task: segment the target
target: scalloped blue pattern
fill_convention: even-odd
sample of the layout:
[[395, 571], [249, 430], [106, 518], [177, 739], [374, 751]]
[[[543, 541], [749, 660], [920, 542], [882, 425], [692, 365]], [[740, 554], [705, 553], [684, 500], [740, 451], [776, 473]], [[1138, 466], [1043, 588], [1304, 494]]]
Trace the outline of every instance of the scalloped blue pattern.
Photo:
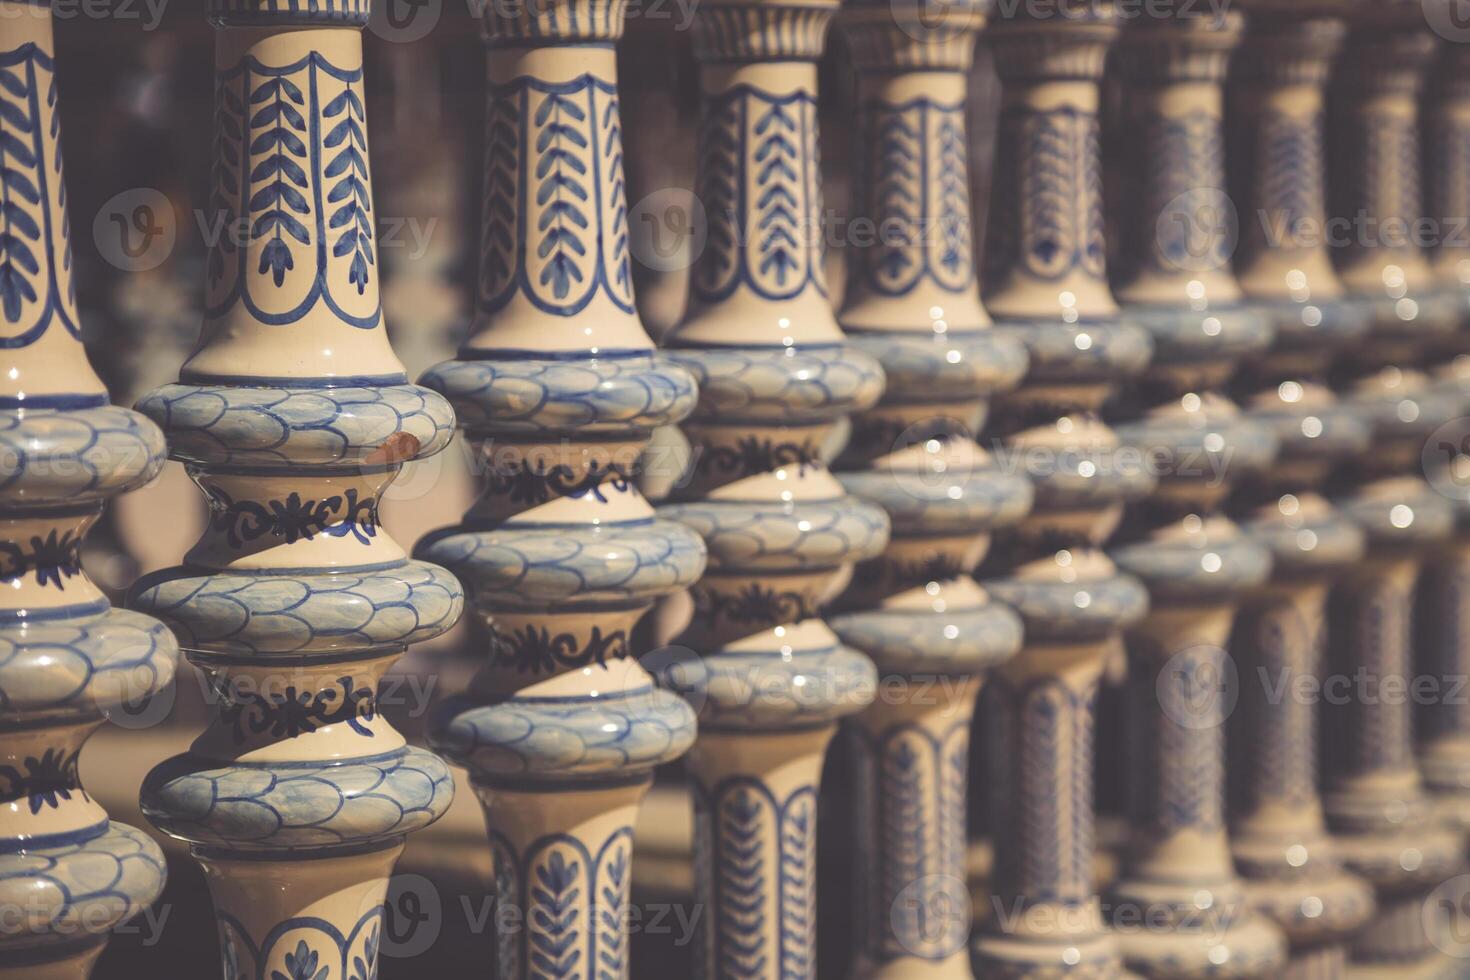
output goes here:
[[74, 505], [96, 502], [147, 483], [161, 470], [166, 455], [163, 434], [138, 413], [113, 405], [81, 409], [30, 409], [0, 412], [0, 506], [11, 507], [29, 504]]
[[126, 610], [114, 609], [96, 617], [37, 624], [24, 629], [0, 629], [0, 712], [27, 713], [62, 709], [106, 710], [145, 691], [160, 691], [173, 678], [178, 646], [173, 636], [161, 622]]
[[668, 348], [667, 357], [692, 371], [699, 389], [699, 405], [694, 417], [722, 422], [780, 422], [829, 421], [873, 406], [882, 394], [885, 381], [882, 368], [874, 358], [852, 346], [825, 347], [744, 347]]
[[431, 455], [449, 445], [455, 426], [454, 412], [441, 396], [426, 388], [406, 384], [375, 387], [306, 388], [168, 384], [144, 396], [136, 407], [168, 433], [170, 455], [182, 461], [209, 466], [248, 465], [293, 470], [312, 465], [369, 463], [391, 448], [397, 461]]
[[710, 567], [722, 571], [742, 570], [785, 571], [826, 568], [875, 557], [889, 542], [890, 521], [881, 507], [856, 498], [844, 497], [828, 501], [802, 500], [790, 503], [775, 501], [704, 500], [662, 505], [658, 512], [693, 528], [704, 540], [709, 550]]
[[[38, 944], [76, 942], [79, 937], [102, 934], [135, 915], [161, 894], [166, 875], [165, 859], [158, 845], [143, 832], [114, 822], [99, 836], [77, 844], [0, 855], [0, 904], [9, 909], [25, 909]], [[7, 929], [8, 946], [22, 947], [27, 943], [17, 935], [29, 930], [17, 929], [17, 922]]]
[[217, 847], [230, 852], [268, 851], [297, 848], [314, 850], [380, 842], [421, 829], [446, 813], [454, 794], [453, 776], [443, 761], [425, 750], [409, 747], [384, 756], [329, 763], [233, 765], [186, 754], [161, 763], [145, 779], [140, 796], [144, 814], [161, 831], [194, 844]]
[[505, 360], [454, 360], [432, 367], [422, 378], [420, 383], [443, 394], [453, 404], [461, 424], [474, 431], [524, 433], [647, 430], [681, 421], [694, 409], [699, 395], [689, 371], [664, 355], [651, 353], [647, 356], [609, 358], [590, 355], [578, 360], [523, 359]]
[[487, 608], [539, 607], [549, 603], [643, 600], [670, 593], [697, 582], [705, 566], [706, 545], [695, 532], [673, 521], [658, 520], [634, 525], [611, 524], [538, 528], [533, 524], [501, 527], [492, 531], [448, 529], [425, 537], [416, 548], [417, 555], [453, 570], [469, 586], [478, 603]]
[[444, 702], [431, 736], [432, 747], [482, 778], [569, 778], [636, 774], [680, 757], [695, 741], [695, 714], [683, 700], [665, 691], [649, 688], [597, 698], [583, 697], [563, 699], [514, 698], [492, 705], [476, 706], [466, 698]]
[[423, 562], [412, 561], [380, 571], [345, 570], [336, 573], [273, 575], [206, 572], [185, 567], [164, 570], [140, 579], [129, 592], [128, 605], [169, 623], [186, 649], [221, 654], [258, 656], [357, 652], [405, 646], [439, 635], [456, 623], [463, 609], [464, 593], [456, 578], [445, 570]]

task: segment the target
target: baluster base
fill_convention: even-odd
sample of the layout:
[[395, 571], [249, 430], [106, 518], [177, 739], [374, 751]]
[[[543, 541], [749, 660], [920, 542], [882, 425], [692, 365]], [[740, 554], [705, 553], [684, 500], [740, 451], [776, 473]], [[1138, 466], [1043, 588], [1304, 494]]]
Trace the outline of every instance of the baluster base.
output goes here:
[[383, 912], [389, 877], [404, 846], [400, 837], [385, 847], [326, 857], [282, 852], [234, 858], [194, 847], [194, 855], [202, 867], [214, 902], [225, 980], [250, 977], [316, 977], [323, 968], [326, 976], [365, 980], [377, 974], [376, 959], [383, 940]]

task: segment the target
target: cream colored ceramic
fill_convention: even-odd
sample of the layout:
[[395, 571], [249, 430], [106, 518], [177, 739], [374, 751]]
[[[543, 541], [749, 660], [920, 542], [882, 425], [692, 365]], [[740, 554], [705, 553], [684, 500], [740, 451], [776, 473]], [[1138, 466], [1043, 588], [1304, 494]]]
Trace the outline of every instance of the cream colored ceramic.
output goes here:
[[1142, 370], [1152, 351], [1148, 335], [1121, 320], [1108, 288], [1098, 171], [1098, 81], [1120, 19], [1111, 3], [998, 7], [988, 36], [1004, 88], [986, 256], [984, 299], [1000, 333], [1025, 343], [1031, 366], [1022, 388], [995, 398], [990, 427], [1037, 488], [1033, 511], [1004, 541], [1001, 555], [1013, 569], [985, 589], [1021, 613], [1027, 636], [1021, 652], [995, 670], [977, 709], [987, 748], [989, 818], [996, 852], [990, 908], [976, 915], [987, 922], [975, 944], [975, 972], [982, 977], [1120, 976], [1119, 946], [1106, 926], [1093, 881], [1092, 745], [1097, 688], [1104, 664], [1118, 649], [1118, 630], [1143, 616], [1148, 596], [1136, 578], [1119, 572], [1099, 548], [1113, 532], [1126, 501], [1148, 492], [1153, 480], [1118, 452], [1118, 438], [1095, 415], [1118, 381]]
[[[1426, 213], [1439, 222], [1441, 235], [1431, 256], [1438, 287], [1459, 303], [1464, 317], [1459, 329], [1429, 353], [1438, 388], [1459, 402], [1458, 416], [1463, 417], [1470, 406], [1470, 358], [1464, 354], [1470, 331], [1470, 231], [1463, 216], [1470, 215], [1470, 187], [1465, 150], [1470, 133], [1470, 58], [1461, 44], [1442, 44], [1425, 103]], [[1470, 550], [1463, 531], [1470, 516], [1464, 482], [1466, 458], [1455, 428], [1426, 447], [1426, 461], [1435, 469], [1431, 481], [1456, 504], [1457, 534], [1425, 564], [1420, 614], [1425, 618], [1417, 665], [1421, 672], [1441, 678], [1462, 676], [1470, 669], [1470, 637], [1464, 630], [1463, 598], [1470, 573]], [[1422, 773], [1443, 817], [1470, 833], [1470, 712], [1454, 698], [1426, 706], [1419, 716], [1418, 747]]]
[[877, 556], [887, 541], [890, 522], [881, 508], [849, 496], [823, 463], [822, 444], [844, 415], [873, 406], [884, 388], [878, 362], [848, 343], [832, 312], [823, 267], [823, 210], [818, 173], [816, 67], [837, 2], [798, 4], [779, 0], [718, 0], [698, 6], [693, 25], [702, 100], [697, 191], [709, 218], [708, 240], [691, 273], [689, 312], [663, 339], [669, 357], [695, 372], [700, 403], [683, 428], [693, 446], [693, 468], [660, 511], [695, 528], [709, 547], [709, 570], [695, 589], [693, 619], [679, 642], [700, 656], [665, 672], [665, 682], [688, 697], [700, 712], [700, 735], [687, 760], [696, 800], [696, 895], [706, 909], [696, 961], [698, 975], [807, 978], [816, 976], [816, 814], [823, 753], [838, 720], [873, 700], [874, 672], [870, 659], [844, 645], [819, 617], [819, 609], [848, 578], [852, 563]]
[[1325, 682], [1326, 600], [1333, 579], [1363, 555], [1363, 532], [1322, 497], [1334, 467], [1368, 450], [1371, 427], [1323, 385], [1321, 377], [1335, 356], [1370, 328], [1372, 303], [1345, 298], [1325, 241], [1324, 85], [1345, 34], [1341, 3], [1287, 4], [1265, 0], [1247, 7], [1247, 30], [1229, 74], [1231, 180], [1245, 192], [1235, 205], [1244, 218], [1234, 267], [1253, 308], [1268, 318], [1275, 334], [1270, 348], [1249, 360], [1237, 383], [1249, 415], [1275, 432], [1281, 446], [1274, 465], [1238, 481], [1235, 511], [1249, 534], [1271, 552], [1272, 578], [1246, 594], [1230, 641], [1238, 695], [1228, 756], [1234, 777], [1232, 848], [1251, 906], [1269, 917], [1287, 934], [1291, 957], [1281, 974], [1292, 980], [1341, 977], [1346, 967], [1348, 940], [1373, 911], [1373, 892], [1365, 880], [1345, 870], [1326, 828], [1317, 783], [1321, 703], [1308, 697], [1281, 697], [1281, 682], [1308, 687]]
[[[1413, 671], [1412, 615], [1422, 559], [1453, 532], [1451, 503], [1424, 481], [1423, 445], [1441, 424], [1459, 413], [1458, 398], [1431, 385], [1411, 367], [1459, 325], [1459, 302], [1430, 288], [1428, 264], [1418, 247], [1400, 245], [1387, 237], [1359, 236], [1338, 259], [1347, 288], [1374, 301], [1373, 327], [1366, 342], [1349, 347], [1339, 367], [1339, 395], [1372, 427], [1372, 447], [1352, 460], [1343, 476], [1356, 492], [1340, 497], [1340, 507], [1367, 534], [1368, 554], [1340, 583], [1329, 609], [1329, 672], [1351, 676], [1360, 672], [1377, 682]], [[1461, 840], [1437, 821], [1420, 779], [1411, 739], [1413, 703], [1374, 695], [1373, 687], [1328, 712], [1326, 813], [1348, 867], [1375, 884], [1379, 911], [1352, 939], [1349, 976], [1431, 976], [1454, 965], [1435, 944], [1433, 888], [1462, 868]], [[1335, 185], [1344, 188], [1339, 208], [1383, 221], [1415, 221], [1422, 212], [1419, 196], [1419, 94], [1435, 43], [1421, 4], [1391, 1], [1353, 7], [1348, 41], [1334, 77], [1334, 101], [1342, 141], [1332, 159]]]
[[143, 577], [129, 592], [129, 605], [167, 621], [212, 687], [212, 718], [188, 751], [154, 768], [142, 786], [142, 810], [159, 829], [190, 844], [211, 885], [225, 976], [374, 976], [384, 939], [383, 898], [405, 835], [442, 816], [454, 794], [451, 773], [437, 756], [406, 744], [378, 712], [377, 681], [408, 644], [441, 634], [458, 619], [464, 598], [458, 582], [442, 568], [409, 559], [378, 522], [378, 501], [403, 463], [445, 448], [455, 421], [448, 404], [433, 392], [410, 385], [389, 345], [379, 302], [379, 269], [366, 123], [361, 32], [370, 14], [366, 0], [334, 0], [305, 9], [265, 0], [216, 0], [209, 11], [216, 30], [216, 98], [210, 207], [225, 231], [208, 254], [204, 333], [176, 383], [153, 391], [138, 406], [169, 434], [171, 456], [185, 464], [210, 501], [209, 526], [180, 566]]
[[165, 880], [164, 856], [150, 836], [110, 819], [79, 781], [79, 756], [86, 739], [109, 718], [136, 712], [173, 678], [178, 647], [162, 623], [112, 606], [81, 566], [83, 539], [112, 497], [150, 481], [163, 465], [164, 440], [156, 427], [135, 412], [112, 406], [81, 345], [60, 139], [61, 132], [51, 5], [0, 1], [0, 114], [4, 120], [4, 152], [0, 155], [4, 232], [0, 271], [0, 705], [0, 977], [84, 980], [114, 929], [159, 897]]
[[997, 336], [980, 304], [971, 234], [965, 88], [982, 9], [958, 4], [924, 20], [916, 7], [906, 16], [886, 4], [851, 4], [838, 17], [857, 76], [856, 109], [860, 124], [852, 134], [860, 214], [887, 235], [854, 251], [840, 321], [854, 343], [882, 362], [889, 384], [880, 404], [855, 416], [839, 477], [850, 492], [883, 506], [893, 524], [892, 537], [884, 554], [859, 566], [831, 624], [842, 640], [870, 656], [878, 667], [880, 697], [847, 725], [857, 772], [856, 848], [861, 857], [854, 921], [861, 925], [854, 976], [969, 978], [969, 905], [965, 871], [968, 744], [980, 674], [1020, 648], [1020, 619], [976, 585], [970, 574], [988, 549], [992, 533], [1022, 519], [1033, 496], [1025, 476], [1004, 469], [973, 442], [991, 394], [1019, 382], [1027, 360], [1021, 342]]
[[1122, 151], [1120, 189], [1129, 215], [1117, 292], [1126, 316], [1144, 326], [1154, 338], [1154, 359], [1120, 414], [1137, 414], [1119, 427], [1120, 439], [1152, 460], [1160, 479], [1154, 494], [1133, 507], [1113, 559], [1149, 586], [1151, 612], [1128, 632], [1127, 728], [1132, 778], [1131, 837], [1120, 879], [1110, 887], [1115, 925], [1127, 967], [1151, 978], [1275, 977], [1286, 961], [1284, 939], [1273, 923], [1249, 910], [1230, 852], [1225, 803], [1228, 640], [1237, 600], [1269, 574], [1270, 554], [1219, 512], [1233, 481], [1271, 465], [1278, 447], [1274, 431], [1241, 413], [1218, 389], [1229, 379], [1239, 358], [1264, 350], [1272, 335], [1266, 317], [1243, 304], [1229, 265], [1230, 229], [1207, 224], [1226, 200], [1223, 148], [1223, 79], [1228, 58], [1241, 36], [1243, 19], [1234, 14], [1221, 18], [1142, 19], [1125, 27], [1114, 56], [1124, 109], [1120, 127], [1136, 136]]
[[469, 771], [486, 814], [497, 888], [498, 977], [626, 978], [633, 822], [655, 766], [682, 756], [694, 738], [694, 714], [681, 698], [657, 688], [639, 660], [637, 626], [656, 600], [693, 584], [705, 566], [705, 547], [694, 531], [657, 517], [636, 486], [637, 463], [653, 429], [683, 420], [697, 397], [690, 373], [657, 354], [634, 311], [615, 51], [626, 9], [621, 0], [571, 0], [538, 7], [486, 7], [481, 21], [486, 45], [486, 146], [479, 286], [470, 333], [455, 359], [429, 370], [423, 382], [451, 399], [472, 445], [483, 491], [460, 525], [427, 535], [417, 551], [461, 575], [486, 642], [483, 665], [465, 695], [442, 704], [432, 726], [432, 744]]

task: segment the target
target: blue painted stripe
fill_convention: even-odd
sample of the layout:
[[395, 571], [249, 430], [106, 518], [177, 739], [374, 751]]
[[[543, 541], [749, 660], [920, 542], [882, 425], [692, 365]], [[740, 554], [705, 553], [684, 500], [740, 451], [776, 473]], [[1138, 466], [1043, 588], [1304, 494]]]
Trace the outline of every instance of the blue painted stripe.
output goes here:
[[569, 362], [593, 360], [620, 360], [652, 357], [657, 349], [650, 347], [645, 349], [629, 348], [598, 348], [595, 352], [591, 349], [560, 351], [548, 351], [514, 348], [472, 348], [464, 347], [457, 354], [457, 359], [463, 361], [501, 360], [510, 361], [548, 361]]
[[512, 776], [476, 775], [471, 778], [472, 785], [492, 789], [555, 793], [586, 791], [601, 791], [607, 789], [650, 784], [654, 776], [650, 771], [632, 774], [618, 774], [580, 778], [555, 777], [541, 778], [523, 775]]
[[[365, 843], [346, 845], [305, 845], [299, 848], [284, 848], [253, 850], [226, 850], [200, 845], [192, 845], [191, 852], [197, 856], [232, 862], [276, 862], [321, 859], [376, 853], [389, 850], [402, 844], [405, 838], [401, 833], [393, 836]], [[249, 846], [243, 842], [238, 847]]]
[[107, 599], [103, 598], [92, 602], [34, 610], [23, 609], [15, 610], [0, 610], [0, 625], [6, 625], [58, 621], [99, 615], [108, 611], [112, 608]]
[[6, 396], [0, 397], [0, 410], [47, 409], [78, 410], [102, 407], [112, 404], [106, 394], [89, 394], [61, 393], [63, 394], [39, 395], [22, 397]]
[[104, 818], [101, 822], [81, 829], [50, 834], [35, 835], [27, 837], [10, 837], [0, 838], [0, 854], [10, 854], [77, 845], [103, 836], [108, 830], [110, 825], [108, 820]]
[[245, 769], [265, 771], [288, 771], [327, 770], [356, 765], [371, 765], [403, 759], [409, 754], [409, 747], [405, 746], [396, 750], [367, 756], [311, 761], [267, 761], [225, 760], [215, 759], [189, 752], [169, 760], [171, 767], [166, 779], [171, 780], [180, 776], [236, 769]]
[[407, 375], [403, 373], [392, 374], [322, 377], [288, 377], [241, 375], [216, 375], [190, 371], [181, 371], [178, 383], [204, 386], [272, 388], [315, 390], [352, 387], [373, 388], [394, 385], [409, 385]]

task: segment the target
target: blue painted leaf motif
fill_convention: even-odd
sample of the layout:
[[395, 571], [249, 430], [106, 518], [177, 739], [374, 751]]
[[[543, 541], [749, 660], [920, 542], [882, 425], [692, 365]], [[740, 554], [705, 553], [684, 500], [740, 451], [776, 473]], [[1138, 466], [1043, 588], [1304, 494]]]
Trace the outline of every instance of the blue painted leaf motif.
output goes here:
[[285, 965], [289, 973], [284, 974], [278, 970], [273, 970], [271, 980], [329, 980], [330, 967], [322, 966], [318, 969], [320, 955], [308, 946], [305, 940], [299, 940], [294, 952], [285, 954]]
[[330, 205], [342, 204], [330, 215], [329, 226], [332, 230], [344, 229], [333, 246], [333, 256], [339, 258], [352, 254], [348, 278], [361, 296], [365, 292], [369, 279], [368, 266], [374, 264], [373, 231], [370, 217], [371, 205], [367, 185], [369, 177], [365, 128], [365, 110], [362, 101], [349, 82], [346, 89], [323, 108], [323, 117], [329, 120], [342, 117], [329, 131], [323, 142], [324, 149], [339, 150], [329, 161], [324, 171], [325, 180], [338, 180], [330, 189], [327, 200]]
[[798, 193], [793, 188], [798, 179], [798, 123], [783, 103], [774, 103], [758, 120], [754, 129], [757, 140], [753, 161], [756, 166], [756, 226], [759, 236], [760, 259], [757, 267], [762, 274], [774, 273], [777, 286], [785, 287], [788, 276], [800, 267], [798, 255], [800, 226]]
[[617, 98], [610, 98], [603, 113], [603, 147], [607, 158], [603, 169], [614, 176], [609, 192], [610, 223], [604, 234], [612, 239], [612, 268], [614, 281], [631, 302], [631, 279], [628, 242], [626, 188], [623, 164], [622, 141], [619, 104]]
[[540, 274], [540, 285], [550, 285], [555, 299], [565, 299], [585, 277], [575, 257], [586, 257], [589, 248], [578, 232], [589, 228], [590, 222], [582, 207], [590, 198], [582, 180], [587, 176], [587, 166], [578, 152], [589, 147], [589, 138], [580, 128], [587, 122], [587, 113], [572, 98], [553, 91], [539, 105], [534, 117], [536, 125], [543, 127], [537, 139], [536, 150], [541, 156], [534, 171], [537, 179], [536, 204], [544, 208], [537, 225], [543, 236], [537, 256], [548, 261]]
[[740, 153], [740, 101], [732, 100], [706, 105], [699, 142], [701, 154], [699, 165], [700, 198], [704, 201], [709, 225], [703, 262], [699, 263], [697, 283], [705, 290], [714, 290], [736, 262]]
[[[38, 300], [37, 284], [33, 281], [41, 269], [37, 253], [43, 246], [41, 228], [22, 203], [37, 204], [41, 198], [38, 191], [39, 161], [35, 147], [39, 141], [39, 118], [29, 109], [35, 68], [28, 64], [25, 78], [8, 68], [0, 70], [0, 88], [21, 101], [19, 105], [1, 100], [0, 129], [0, 307], [7, 321], [13, 324], [20, 320], [25, 304]], [[33, 57], [41, 53], [35, 49]]]
[[240, 980], [241, 976], [238, 951], [232, 936], [226, 930], [221, 940], [221, 950], [223, 974], [223, 980]]
[[521, 137], [521, 92], [496, 94], [488, 100], [485, 119], [484, 203], [481, 230], [480, 304], [487, 310], [498, 309], [515, 291], [516, 247], [521, 217], [517, 203], [518, 183], [523, 145]]
[[226, 258], [236, 251], [237, 245], [233, 225], [237, 218], [234, 197], [239, 181], [242, 152], [244, 107], [231, 79], [220, 79], [217, 84], [213, 151], [214, 171], [211, 182], [210, 200], [213, 210], [214, 240], [209, 252], [208, 269], [211, 280], [218, 280], [224, 275]]
[[756, 978], [764, 975], [768, 958], [763, 954], [765, 863], [761, 841], [762, 809], [755, 795], [746, 788], [728, 798], [721, 807], [717, 836], [718, 856], [715, 863], [718, 877], [718, 960], [730, 976]]
[[782, 902], [780, 913], [780, 939], [782, 971], [784, 975], [810, 976], [815, 955], [815, 900], [814, 855], [815, 837], [814, 816], [809, 796], [797, 802], [794, 796], [788, 799], [781, 837], [780, 870]]
[[578, 909], [581, 891], [576, 885], [581, 866], [578, 861], [567, 862], [561, 850], [553, 850], [547, 862], [536, 866], [534, 873], [535, 881], [531, 889], [530, 932], [529, 936], [531, 976], [537, 978], [560, 978], [574, 976], [583, 951], [576, 946], [581, 932], [577, 927]]
[[969, 194], [967, 182], [967, 151], [963, 125], [963, 109], [956, 107], [935, 107], [941, 118], [938, 134], [939, 223], [944, 245], [939, 260], [949, 276], [957, 278], [945, 284], [957, 289], [968, 287], [973, 278]]
[[883, 892], [895, 912], [892, 918], [899, 943], [907, 948], [916, 949], [924, 944], [928, 935], [922, 916], [925, 910], [922, 902], [895, 904], [902, 892], [925, 877], [929, 827], [924, 799], [920, 757], [908, 738], [900, 738], [897, 744], [884, 758], [882, 801], [883, 834], [888, 858], [884, 864]]
[[283, 285], [286, 272], [294, 268], [294, 258], [282, 235], [288, 235], [303, 245], [310, 245], [310, 232], [298, 216], [310, 216], [311, 209], [304, 192], [310, 190], [310, 182], [303, 164], [309, 158], [304, 138], [307, 133], [306, 120], [296, 107], [305, 104], [300, 88], [285, 76], [278, 75], [266, 79], [251, 92], [250, 104], [258, 107], [250, 119], [250, 152], [262, 156], [249, 175], [250, 185], [262, 184], [249, 197], [248, 206], [252, 212], [259, 212], [250, 231], [253, 237], [271, 236], [262, 249], [257, 272], [263, 274], [269, 272], [276, 287]]
[[378, 974], [378, 948], [380, 936], [379, 927], [374, 925], [365, 942], [363, 955], [353, 957], [353, 973], [350, 980], [377, 980]]
[[603, 868], [606, 878], [599, 894], [601, 904], [597, 980], [620, 980], [627, 974], [626, 937], [624, 922], [624, 908], [627, 889], [628, 856], [626, 848], [619, 847]]

